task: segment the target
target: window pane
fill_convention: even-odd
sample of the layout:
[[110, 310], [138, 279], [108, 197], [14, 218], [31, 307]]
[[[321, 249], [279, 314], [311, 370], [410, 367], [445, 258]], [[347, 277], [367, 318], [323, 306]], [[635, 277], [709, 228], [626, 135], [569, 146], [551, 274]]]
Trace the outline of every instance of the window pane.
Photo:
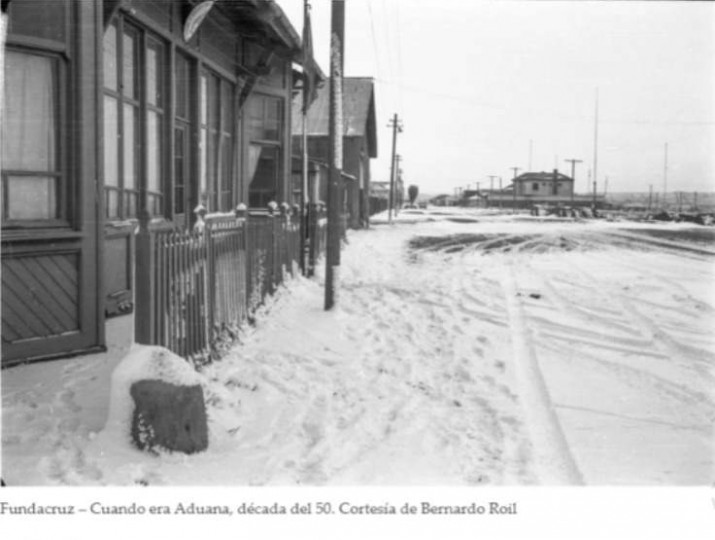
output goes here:
[[233, 131], [233, 85], [223, 82], [221, 86], [222, 93], [221, 100], [223, 118], [222, 122], [224, 131], [229, 133]]
[[232, 163], [233, 151], [232, 138], [224, 135], [221, 142], [222, 154], [222, 190], [225, 191], [231, 189], [231, 181]]
[[264, 98], [257, 96], [253, 96], [249, 101], [249, 108], [248, 112], [249, 124], [249, 131], [251, 139], [258, 140], [263, 139], [262, 131], [264, 119], [263, 110]]
[[137, 171], [137, 162], [135, 148], [137, 139], [136, 132], [136, 118], [137, 110], [133, 105], [124, 104], [123, 114], [124, 126], [123, 141], [124, 187], [126, 189], [134, 189], [136, 185]]
[[162, 64], [162, 58], [163, 48], [161, 44], [150, 40], [148, 44], [146, 62], [147, 84], [147, 102], [158, 107], [162, 107], [162, 75], [163, 71]]
[[161, 116], [157, 113], [153, 111], [148, 111], [147, 124], [148, 133], [147, 138], [148, 169], [147, 172], [147, 190], [155, 192], [161, 192]]
[[7, 218], [21, 220], [44, 219], [53, 219], [58, 217], [56, 193], [56, 179], [51, 177], [29, 176], [10, 176], [7, 180], [8, 209]]
[[199, 159], [200, 161], [199, 166], [200, 170], [199, 175], [200, 180], [199, 191], [202, 201], [207, 191], [207, 154], [208, 156], [207, 148], [208, 140], [206, 128], [202, 128], [200, 135], [200, 154]]
[[203, 126], [207, 123], [208, 113], [208, 80], [206, 75], [201, 75], [200, 90], [201, 94], [200, 99], [200, 121]]
[[117, 91], [117, 30], [114, 25], [110, 25], [105, 32], [104, 39], [104, 86], [109, 89]]
[[266, 117], [264, 133], [264, 138], [267, 140], [280, 140], [281, 101], [275, 99], [267, 99], [266, 108]]
[[137, 206], [138, 194], [135, 192], [128, 192], [124, 192], [125, 197], [124, 206], [124, 218], [135, 217], [137, 213]]
[[119, 218], [119, 192], [113, 189], [106, 189], [106, 214], [108, 218]]
[[277, 149], [272, 147], [260, 147], [260, 152], [255, 167], [255, 171], [250, 186], [251, 189], [275, 189], [278, 170]]
[[105, 185], [110, 186], [118, 186], [119, 178], [118, 135], [118, 105], [117, 100], [109, 96], [104, 96], [104, 159]]
[[123, 78], [123, 94], [130, 98], [136, 98], [136, 93], [135, 89], [136, 47], [137, 36], [135, 31], [131, 29], [126, 29], [123, 38], [123, 56], [122, 60]]
[[233, 205], [232, 198], [233, 189], [232, 166], [232, 160], [233, 154], [232, 141], [232, 137], [222, 136], [222, 163], [221, 186], [220, 211], [229, 211]]
[[189, 117], [188, 97], [189, 93], [189, 67], [188, 60], [179, 54], [176, 58], [175, 87], [176, 101], [176, 116], [186, 119]]
[[4, 170], [56, 171], [56, 158], [55, 85], [53, 63], [51, 58], [7, 51], [5, 71], [5, 100], [2, 127], [2, 166]]
[[174, 212], [178, 214], [184, 213], [184, 197], [185, 175], [186, 163], [184, 130], [187, 129], [182, 127], [174, 129], [175, 137], [174, 170], [175, 175], [174, 184]]
[[219, 90], [218, 79], [214, 76], [210, 76], [208, 83], [208, 111], [209, 117], [208, 122], [211, 129], [214, 130], [218, 129], [220, 116], [219, 105]]

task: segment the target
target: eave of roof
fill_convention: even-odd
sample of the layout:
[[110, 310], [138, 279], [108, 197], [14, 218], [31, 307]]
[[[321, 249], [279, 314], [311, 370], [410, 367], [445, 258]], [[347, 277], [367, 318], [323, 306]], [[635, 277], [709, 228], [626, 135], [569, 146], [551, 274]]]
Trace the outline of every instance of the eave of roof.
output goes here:
[[287, 17], [280, 6], [273, 0], [218, 0], [217, 7], [225, 13], [240, 27], [255, 27], [261, 30], [264, 35], [268, 40], [285, 48], [290, 58], [298, 63], [302, 63], [302, 44], [300, 36]]

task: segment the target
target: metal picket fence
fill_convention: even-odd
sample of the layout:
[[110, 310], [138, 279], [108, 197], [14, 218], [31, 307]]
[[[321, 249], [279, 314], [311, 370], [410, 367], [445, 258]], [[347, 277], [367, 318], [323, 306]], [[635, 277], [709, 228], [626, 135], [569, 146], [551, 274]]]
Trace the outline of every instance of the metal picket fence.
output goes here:
[[254, 313], [289, 275], [297, 275], [299, 264], [301, 231], [298, 218], [283, 214], [254, 215], [240, 218], [224, 217], [209, 220], [199, 232], [149, 226], [147, 219], [141, 220], [137, 238], [136, 277], [137, 281], [135, 325], [137, 342], [164, 346], [195, 363], [204, 363], [216, 357], [222, 345], [235, 339], [242, 325], [253, 320]]

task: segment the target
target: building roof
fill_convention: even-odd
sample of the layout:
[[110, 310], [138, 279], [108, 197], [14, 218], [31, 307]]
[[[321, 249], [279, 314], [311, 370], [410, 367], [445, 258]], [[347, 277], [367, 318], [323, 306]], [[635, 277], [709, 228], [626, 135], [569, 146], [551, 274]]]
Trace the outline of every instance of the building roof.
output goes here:
[[[369, 157], [377, 157], [377, 138], [375, 113], [374, 80], [368, 77], [344, 77], [343, 82], [343, 111], [344, 137], [367, 137]], [[317, 99], [310, 107], [306, 119], [306, 127], [308, 136], [329, 136], [329, 101], [330, 85], [327, 81], [323, 86], [319, 87]], [[302, 116], [301, 112], [302, 94], [298, 93], [294, 99], [292, 122], [292, 134], [297, 135], [302, 133]]]
[[[260, 0], [221, 0], [217, 4], [219, 9], [225, 12], [240, 26], [247, 26], [257, 28], [261, 31], [260, 37], [284, 46], [290, 53], [293, 60], [300, 63], [302, 59], [302, 43], [299, 35], [280, 6], [273, 0], [264, 1]], [[196, 4], [198, 0], [190, 0], [192, 4]]]
[[[520, 175], [515, 178], [514, 177], [514, 181], [519, 182], [553, 181], [554, 177], [554, 172], [528, 172]], [[573, 181], [573, 179], [561, 173], [556, 172], [558, 182], [559, 181]]]

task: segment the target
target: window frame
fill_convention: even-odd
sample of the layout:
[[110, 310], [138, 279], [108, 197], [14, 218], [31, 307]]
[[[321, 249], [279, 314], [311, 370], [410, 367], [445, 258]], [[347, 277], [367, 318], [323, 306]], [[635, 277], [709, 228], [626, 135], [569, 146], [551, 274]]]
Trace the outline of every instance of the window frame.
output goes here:
[[[199, 108], [198, 130], [199, 134], [199, 176], [198, 193], [199, 201], [210, 212], [230, 212], [235, 205], [236, 195], [235, 175], [236, 133], [235, 111], [236, 85], [203, 63], [198, 72], [199, 92], [198, 104]], [[231, 118], [226, 118], [229, 111]]]
[[[256, 194], [260, 194], [259, 198], [262, 204], [265, 192], [274, 194], [268, 199], [276, 201], [282, 193], [281, 183], [286, 166], [284, 152], [286, 142], [284, 141], [285, 129], [286, 106], [285, 99], [281, 96], [268, 93], [258, 92], [249, 97], [247, 127], [248, 147], [257, 146], [262, 148], [258, 158], [259, 162], [264, 149], [270, 148], [275, 154], [276, 165], [273, 190], [258, 189], [252, 188], [255, 172], [258, 168], [258, 162], [254, 168], [254, 173], [247, 178], [248, 203], [250, 208], [264, 208], [267, 202], [259, 207], [252, 204]], [[276, 121], [276, 129], [277, 133], [275, 139], [264, 138], [270, 110], [269, 104], [278, 105], [278, 117]], [[254, 112], [253, 106], [256, 99], [261, 99], [261, 112], [260, 137], [255, 135], [253, 122], [256, 117], [252, 116]]]
[[[2, 216], [1, 229], [71, 228], [73, 224], [73, 200], [69, 195], [72, 188], [69, 170], [69, 157], [71, 149], [71, 143], [68, 130], [68, 121], [69, 93], [68, 89], [69, 73], [68, 59], [65, 53], [44, 48], [7, 44], [5, 54], [11, 52], [24, 55], [51, 59], [52, 77], [55, 133], [54, 146], [55, 167], [53, 171], [29, 170], [0, 168], [0, 177], [2, 196], [2, 206], [0, 210]], [[55, 186], [55, 217], [45, 219], [39, 218], [21, 219], [8, 217], [11, 201], [9, 195], [9, 181], [11, 177], [23, 177], [21, 176], [53, 178]]]
[[[132, 19], [122, 15], [117, 17], [104, 28], [104, 39], [110, 27], [115, 28], [116, 50], [115, 63], [116, 89], [111, 89], [102, 82], [102, 104], [105, 120], [105, 136], [106, 132], [106, 98], [114, 99], [117, 109], [116, 146], [117, 186], [109, 185], [106, 158], [108, 150], [106, 136], [104, 142], [104, 185], [105, 219], [111, 222], [137, 218], [145, 207], [152, 217], [164, 217], [167, 213], [167, 183], [169, 150], [167, 131], [171, 118], [169, 91], [170, 78], [167, 74], [170, 57], [170, 43], [160, 34]], [[125, 112], [127, 105], [134, 110], [134, 136], [133, 153], [135, 173], [133, 187], [127, 187], [126, 121]], [[157, 190], [150, 188], [150, 148], [149, 117], [156, 114], [157, 146], [158, 150], [155, 163], [158, 168]], [[152, 45], [156, 47], [158, 60], [155, 73], [157, 79], [156, 90], [161, 99], [155, 104], [150, 102], [148, 94], [148, 52]], [[134, 50], [132, 72], [133, 88], [130, 95], [125, 86], [125, 63], [126, 58], [124, 39], [130, 32], [134, 37]], [[116, 193], [116, 204], [111, 199], [111, 193]]]

